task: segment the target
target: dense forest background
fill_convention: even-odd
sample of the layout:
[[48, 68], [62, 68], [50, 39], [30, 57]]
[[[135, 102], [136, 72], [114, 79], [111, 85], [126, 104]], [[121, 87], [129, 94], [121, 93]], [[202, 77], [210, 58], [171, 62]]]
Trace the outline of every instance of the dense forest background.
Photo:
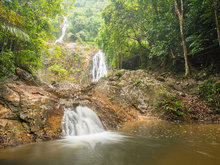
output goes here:
[[[102, 14], [104, 21], [99, 34], [98, 43], [101, 48], [106, 52], [108, 63], [110, 63], [112, 67], [122, 68], [123, 61], [132, 57], [138, 57], [139, 61], [139, 67], [145, 68], [150, 67], [152, 63], [157, 63], [159, 68], [165, 66], [166, 70], [170, 67], [176, 68], [180, 67], [185, 68], [181, 65], [183, 61], [188, 62], [188, 57], [197, 54], [205, 54], [201, 51], [207, 50], [216, 51], [215, 48], [220, 46], [220, 30], [219, 21], [220, 3], [216, 0], [190, 0], [186, 1], [178, 0], [135, 0], [131, 1], [127, 0], [112, 0], [112, 3], [104, 10]], [[206, 55], [210, 55], [210, 52], [205, 51]], [[190, 74], [188, 70], [186, 74]]]
[[[211, 66], [212, 70], [219, 71], [219, 58], [220, 28], [219, 23], [220, 3], [216, 0], [190, 0], [186, 1], [180, 0], [108, 0], [78, 0], [75, 2], [71, 0], [0, 0], [0, 77], [6, 78], [15, 72], [17, 66], [32, 72], [43, 65], [44, 61], [42, 57], [44, 57], [49, 54], [48, 49], [55, 39], [60, 36], [63, 18], [63, 16], [67, 16], [69, 25], [65, 40], [68, 42], [76, 42], [82, 44], [95, 45], [105, 52], [108, 64], [113, 68], [122, 68], [131, 69], [144, 68], [150, 69], [154, 66], [168, 70], [172, 68], [173, 70], [185, 72], [185, 75], [189, 75], [191, 67], [192, 61], [201, 61], [196, 65], [200, 67], [205, 65]], [[134, 64], [129, 65], [129, 61]]]
[[54, 38], [54, 31], [56, 30], [54, 25], [59, 16], [65, 14], [66, 11], [71, 9], [73, 2], [68, 4], [63, 2], [63, 0], [12, 0], [1, 0], [0, 3], [0, 68], [0, 77], [7, 77], [14, 73], [16, 67], [20, 67], [24, 69], [29, 71], [33, 71], [40, 67], [42, 63], [42, 54], [46, 54], [48, 42], [47, 41]]
[[72, 42], [86, 43], [89, 44], [94, 45], [95, 40], [99, 32], [100, 26], [103, 21], [101, 17], [101, 14], [104, 8], [109, 2], [105, 0], [77, 0], [74, 5], [75, 6], [73, 10], [68, 13], [69, 21], [69, 32], [67, 35], [68, 40]]

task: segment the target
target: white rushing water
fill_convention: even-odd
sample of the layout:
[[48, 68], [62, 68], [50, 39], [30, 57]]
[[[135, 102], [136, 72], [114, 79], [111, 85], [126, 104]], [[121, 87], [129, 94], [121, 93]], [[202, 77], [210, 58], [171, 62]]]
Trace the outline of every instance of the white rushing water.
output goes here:
[[108, 72], [107, 69], [107, 67], [105, 61], [105, 54], [101, 51], [99, 49], [99, 52], [95, 54], [92, 60], [93, 60], [92, 73], [92, 79], [95, 83], [96, 82], [102, 77], [106, 76]]
[[87, 107], [81, 106], [79, 106], [74, 110], [70, 108], [65, 108], [64, 114], [62, 122], [64, 139], [60, 141], [65, 145], [63, 146], [73, 147], [77, 147], [86, 146], [94, 148], [97, 144], [101, 144], [118, 143], [122, 141], [126, 137], [123, 135], [121, 135], [117, 133], [109, 131], [106, 131], [103, 126], [101, 121], [94, 111]]
[[63, 125], [63, 134], [67, 136], [78, 136], [92, 134], [103, 132], [104, 130], [103, 126], [99, 118], [94, 111], [93, 111], [89, 108], [88, 107], [78, 106], [75, 111], [69, 108], [66, 108], [64, 113], [62, 125]]
[[68, 26], [68, 20], [66, 16], [64, 16], [63, 26], [62, 30], [62, 34], [59, 39], [56, 40], [55, 43], [61, 43], [63, 41], [66, 31], [66, 30]]

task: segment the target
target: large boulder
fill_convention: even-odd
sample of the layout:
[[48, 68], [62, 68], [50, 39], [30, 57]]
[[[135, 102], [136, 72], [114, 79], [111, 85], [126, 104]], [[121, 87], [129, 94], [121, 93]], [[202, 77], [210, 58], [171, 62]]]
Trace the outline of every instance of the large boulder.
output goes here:
[[95, 88], [94, 87], [93, 91], [99, 92], [107, 96], [110, 100], [116, 104], [123, 105], [121, 106], [126, 105], [128, 104], [136, 109], [141, 113], [148, 113], [154, 109], [154, 104], [158, 99], [161, 95], [162, 91], [171, 91], [171, 88], [164, 83], [156, 79], [150, 74], [143, 70], [130, 71], [126, 70], [120, 70], [122, 71], [118, 71], [110, 73], [108, 77], [99, 81]]

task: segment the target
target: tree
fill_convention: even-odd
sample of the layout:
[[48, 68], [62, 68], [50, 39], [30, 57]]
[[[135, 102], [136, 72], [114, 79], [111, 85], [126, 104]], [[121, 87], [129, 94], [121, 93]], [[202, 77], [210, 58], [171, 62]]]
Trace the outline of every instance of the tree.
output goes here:
[[[8, 66], [5, 62], [11, 60], [11, 68], [20, 67], [29, 71], [33, 71], [37, 68], [41, 66], [42, 53], [46, 47], [46, 41], [54, 37], [55, 28], [53, 25], [53, 20], [57, 18], [57, 16], [62, 15], [66, 12], [67, 4], [62, 0], [5, 0], [1, 0], [0, 3], [0, 54], [1, 52], [0, 61], [0, 65], [5, 69], [1, 69], [0, 72], [5, 72], [0, 74], [0, 78], [4, 77], [9, 70], [13, 72]], [[69, 3], [73, 4], [73, 1], [69, 2]], [[7, 56], [11, 58], [6, 58]]]
[[220, 28], [218, 14], [218, 0], [214, 0], [214, 10], [215, 16], [216, 26], [218, 37], [219, 47], [220, 45]]
[[181, 0], [181, 10], [179, 9], [177, 1], [176, 0], [174, 1], [175, 5], [175, 9], [179, 19], [180, 28], [182, 41], [184, 54], [185, 66], [185, 76], [188, 76], [190, 73], [188, 61], [187, 52], [187, 47], [184, 33], [183, 24], [183, 11], [184, 13], [183, 1]]

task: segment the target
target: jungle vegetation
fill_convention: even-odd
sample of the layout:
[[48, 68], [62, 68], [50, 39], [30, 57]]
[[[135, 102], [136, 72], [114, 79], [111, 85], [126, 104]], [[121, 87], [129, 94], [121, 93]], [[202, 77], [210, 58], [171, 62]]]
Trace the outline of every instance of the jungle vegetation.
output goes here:
[[15, 72], [15, 68], [18, 67], [22, 68], [31, 72], [40, 67], [42, 62], [42, 55], [47, 49], [47, 41], [54, 38], [54, 31], [56, 31], [54, 24], [55, 20], [56, 20], [68, 10], [66, 9], [71, 9], [73, 2], [69, 0], [66, 0], [70, 3], [66, 3], [62, 0], [1, 0], [0, 3], [0, 77], [5, 78], [9, 76]]
[[107, 55], [107, 62], [114, 68], [122, 68], [123, 61], [132, 57], [137, 57], [141, 60], [139, 68], [147, 68], [150, 61], [156, 61], [161, 67], [167, 63], [170, 66], [177, 67], [177, 62], [180, 58], [185, 64], [185, 74], [186, 76], [190, 74], [190, 65], [187, 58], [208, 48], [219, 47], [220, 43], [220, 27], [219, 23], [220, 3], [216, 0], [189, 0], [185, 1], [181, 0], [111, 0], [111, 4], [106, 7], [102, 14], [104, 21], [101, 27], [98, 39], [97, 37], [97, 42], [100, 47]]
[[[186, 76], [190, 74], [190, 65], [188, 58], [205, 50], [215, 48], [219, 49], [220, 41], [220, 27], [219, 23], [220, 3], [216, 0], [189, 0], [185, 1], [181, 0], [107, 0], [72, 0], [0, 0], [0, 77], [5, 78], [14, 73], [16, 67], [20, 67], [31, 72], [40, 67], [44, 61], [43, 56], [48, 53], [48, 43], [59, 37], [63, 15], [67, 15], [69, 20], [69, 28], [66, 37], [68, 42], [75, 42], [92, 44], [96, 43], [106, 54], [108, 64], [113, 68], [122, 68], [123, 62], [131, 58], [137, 57], [141, 60], [137, 68], [150, 68], [149, 62], [154, 62], [161, 66], [177, 67], [181, 66]], [[181, 61], [183, 65], [179, 65], [179, 61]]]

